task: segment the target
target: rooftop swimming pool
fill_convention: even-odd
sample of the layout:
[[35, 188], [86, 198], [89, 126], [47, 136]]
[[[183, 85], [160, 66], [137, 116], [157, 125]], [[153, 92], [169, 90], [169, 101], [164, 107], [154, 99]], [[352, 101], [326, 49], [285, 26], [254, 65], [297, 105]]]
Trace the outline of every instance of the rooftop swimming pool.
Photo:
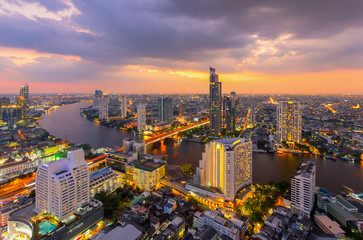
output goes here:
[[44, 235], [49, 233], [53, 231], [56, 227], [57, 226], [49, 221], [45, 220], [46, 221], [42, 221], [39, 225], [39, 233], [40, 235]]

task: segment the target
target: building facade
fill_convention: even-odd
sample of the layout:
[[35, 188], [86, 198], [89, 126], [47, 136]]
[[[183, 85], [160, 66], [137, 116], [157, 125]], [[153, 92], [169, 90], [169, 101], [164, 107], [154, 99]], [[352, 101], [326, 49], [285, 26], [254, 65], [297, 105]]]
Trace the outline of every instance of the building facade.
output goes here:
[[173, 102], [172, 98], [168, 97], [163, 97], [158, 99], [158, 109], [159, 117], [160, 121], [168, 123], [172, 123], [173, 121]]
[[229, 138], [225, 139], [217, 140], [208, 143], [205, 147], [205, 151], [202, 155], [202, 160], [200, 160], [199, 168], [197, 168], [197, 178], [202, 186], [213, 187], [220, 189], [226, 200], [233, 200], [236, 194], [240, 189], [248, 184], [252, 183], [252, 142], [241, 138]]
[[277, 118], [276, 123], [277, 121], [276, 133], [277, 143], [281, 143], [285, 141], [288, 142], [301, 143], [302, 122], [301, 111], [301, 107], [300, 102], [296, 101], [282, 101], [277, 104]]
[[214, 73], [216, 72], [214, 68], [210, 68], [210, 96], [209, 94], [210, 100], [210, 105], [209, 109], [210, 113], [209, 112], [210, 118], [210, 129], [212, 134], [218, 135], [221, 131], [221, 123], [222, 101], [222, 97], [221, 82], [219, 82], [218, 75]]
[[25, 99], [26, 107], [27, 108], [28, 108], [30, 104], [29, 95], [29, 89], [28, 84], [26, 84], [20, 88], [20, 97], [23, 97]]
[[89, 203], [90, 199], [90, 178], [89, 169], [84, 157], [84, 153], [82, 149], [76, 149], [68, 152], [67, 158], [52, 162], [41, 164], [36, 173], [36, 212], [45, 212], [50, 213], [55, 216], [61, 221], [76, 212], [78, 208], [84, 204]]
[[146, 105], [144, 104], [142, 104], [137, 106], [137, 127], [138, 131], [145, 131], [146, 129]]
[[298, 170], [293, 176], [291, 180], [291, 206], [292, 212], [308, 218], [310, 217], [310, 213], [314, 205], [315, 193], [315, 179], [316, 171], [315, 162], [310, 161], [302, 164]]
[[121, 179], [120, 175], [111, 170], [111, 168], [107, 167], [100, 169], [90, 173], [90, 192], [91, 196], [93, 196], [97, 193], [104, 191], [108, 193], [115, 191], [118, 187], [121, 187]]

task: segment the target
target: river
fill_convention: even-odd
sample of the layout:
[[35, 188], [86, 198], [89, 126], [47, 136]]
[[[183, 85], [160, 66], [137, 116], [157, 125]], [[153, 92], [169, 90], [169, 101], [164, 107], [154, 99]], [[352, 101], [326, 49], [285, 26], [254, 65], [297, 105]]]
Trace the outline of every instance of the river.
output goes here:
[[[335, 193], [340, 193], [343, 189], [342, 185], [346, 185], [360, 192], [363, 192], [363, 161], [354, 163], [345, 161], [338, 159], [335, 161], [327, 160], [317, 156], [313, 156], [286, 154], [271, 154], [253, 153], [253, 181], [262, 184], [272, 181], [277, 182], [283, 180], [290, 182], [291, 177], [301, 163], [305, 161], [312, 160], [316, 163], [317, 172], [316, 181], [316, 185], [324, 187]], [[63, 106], [47, 113], [39, 121], [39, 126], [45, 129], [55, 136], [76, 144], [83, 143], [87, 143], [94, 147], [105, 147], [118, 148], [122, 146], [122, 139], [127, 137], [138, 138], [138, 136], [107, 127], [97, 125], [78, 114], [80, 108], [89, 106], [91, 102], [84, 102]], [[167, 156], [169, 164], [182, 164], [189, 161], [194, 167], [198, 166], [198, 162], [202, 155], [202, 145], [198, 143], [188, 142], [177, 143], [176, 141], [165, 141], [165, 144], [153, 150], [152, 154]]]

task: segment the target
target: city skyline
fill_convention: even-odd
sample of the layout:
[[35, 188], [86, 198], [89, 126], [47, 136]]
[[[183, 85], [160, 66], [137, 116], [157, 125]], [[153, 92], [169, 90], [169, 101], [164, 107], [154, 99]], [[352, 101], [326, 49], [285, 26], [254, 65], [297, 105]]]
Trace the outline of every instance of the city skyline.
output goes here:
[[0, 93], [16, 93], [22, 85], [29, 83], [31, 93], [91, 93], [95, 89], [102, 89], [106, 92], [131, 93], [208, 93], [208, 67], [212, 66], [218, 69], [224, 92], [235, 91], [239, 94], [361, 94], [363, 90], [362, 74], [363, 70], [360, 42], [363, 34], [361, 9], [363, 3], [359, 1], [351, 1], [347, 4], [339, 1], [306, 2], [303, 6], [296, 1], [284, 2], [236, 2], [228, 4], [217, 1], [206, 4], [202, 1], [172, 3], [165, 1], [137, 3], [129, 2], [114, 2], [100, 8], [97, 3], [84, 4], [70, 1], [44, 2], [4, 1], [0, 2], [0, 22], [2, 37], [0, 41]]

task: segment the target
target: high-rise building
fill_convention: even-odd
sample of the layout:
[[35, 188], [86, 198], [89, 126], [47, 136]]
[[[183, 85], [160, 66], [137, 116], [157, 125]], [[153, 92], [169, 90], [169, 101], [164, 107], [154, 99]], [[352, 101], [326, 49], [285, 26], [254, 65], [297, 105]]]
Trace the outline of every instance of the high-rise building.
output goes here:
[[121, 99], [121, 116], [122, 118], [126, 118], [127, 114], [127, 100], [126, 96], [122, 96]]
[[219, 82], [217, 73], [216, 75], [215, 73], [215, 69], [214, 68], [210, 68], [210, 115], [210, 127], [211, 133], [216, 135], [220, 133], [221, 131], [221, 121], [222, 101], [222, 97], [221, 82]]
[[297, 171], [293, 176], [291, 180], [291, 206], [292, 212], [303, 216], [308, 218], [310, 217], [310, 213], [314, 205], [315, 193], [315, 175], [316, 169], [315, 164], [312, 160], [306, 163], [303, 163]]
[[76, 149], [68, 152], [67, 158], [47, 163], [43, 163], [38, 169], [36, 173], [36, 212], [47, 212], [57, 217], [61, 221], [68, 217], [76, 212], [78, 208], [85, 204], [90, 202], [90, 176], [89, 169], [84, 157], [84, 153], [82, 149]]
[[285, 141], [288, 142], [301, 143], [302, 120], [301, 113], [301, 109], [300, 102], [296, 101], [282, 101], [277, 104], [277, 125], [276, 129], [277, 135], [276, 133], [277, 143], [281, 143]]
[[22, 98], [23, 96], [26, 102], [26, 108], [28, 108], [30, 103], [29, 98], [29, 89], [28, 84], [26, 84], [20, 88], [20, 95]]
[[236, 127], [236, 113], [235, 102], [232, 97], [224, 97], [224, 105], [225, 119], [226, 127], [227, 131], [235, 131]]
[[202, 155], [202, 159], [199, 164], [199, 168], [197, 168], [197, 177], [200, 181], [200, 184], [203, 186], [219, 188], [223, 194], [226, 200], [233, 200], [237, 192], [243, 187], [252, 182], [252, 142], [242, 138], [228, 138], [213, 141], [206, 144], [205, 151]]
[[105, 95], [98, 98], [99, 102], [98, 100], [99, 107], [98, 105], [99, 113], [99, 119], [102, 120], [107, 120], [109, 116], [108, 115], [108, 107], [109, 99], [107, 95]]
[[116, 109], [120, 108], [120, 104], [119, 97], [117, 94], [113, 94], [111, 95], [110, 96], [109, 105], [114, 108]]
[[185, 113], [185, 106], [182, 102], [179, 106], [179, 117], [184, 117]]
[[98, 109], [99, 105], [99, 99], [103, 96], [103, 92], [100, 90], [95, 90], [95, 94], [93, 98], [93, 108]]
[[158, 99], [158, 107], [159, 117], [160, 121], [168, 123], [172, 123], [173, 121], [173, 102], [172, 98], [168, 97], [162, 97]]
[[146, 129], [146, 105], [144, 104], [142, 104], [137, 106], [137, 127], [138, 131], [145, 131]]

